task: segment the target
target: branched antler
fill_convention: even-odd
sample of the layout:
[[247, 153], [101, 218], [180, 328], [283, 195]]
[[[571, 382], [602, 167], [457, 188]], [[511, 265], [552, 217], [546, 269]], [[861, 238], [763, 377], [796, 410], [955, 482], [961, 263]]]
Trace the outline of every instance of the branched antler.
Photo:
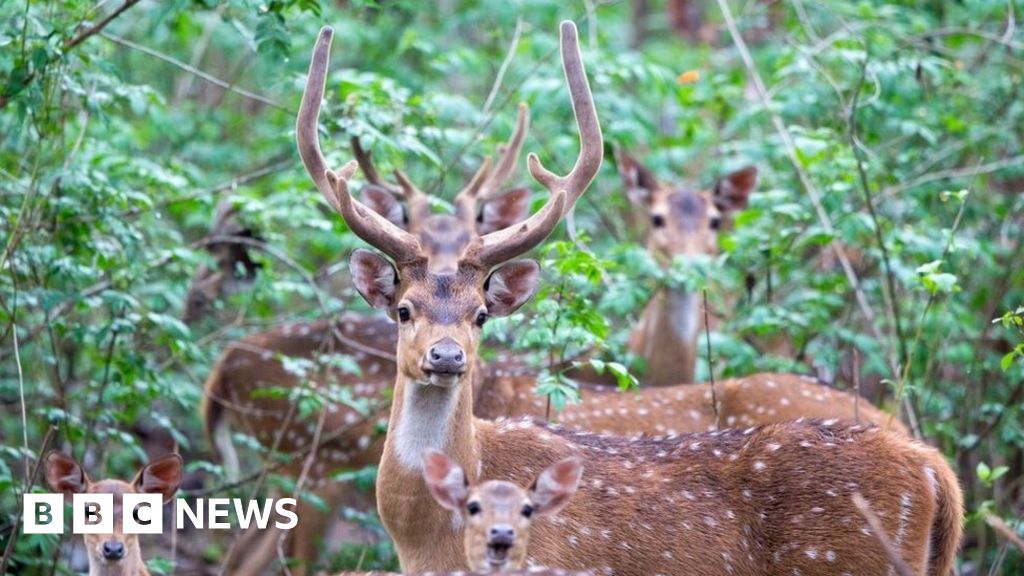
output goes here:
[[304, 92], [296, 124], [296, 137], [298, 149], [304, 165], [320, 191], [332, 206], [340, 212], [352, 231], [361, 238], [394, 259], [397, 263], [413, 261], [422, 256], [417, 238], [368, 208], [352, 196], [348, 187], [348, 180], [357, 168], [357, 161], [351, 161], [336, 173], [328, 169], [319, 144], [318, 122], [329, 63], [329, 56], [333, 30], [326, 26], [321, 29], [311, 60], [307, 85]]

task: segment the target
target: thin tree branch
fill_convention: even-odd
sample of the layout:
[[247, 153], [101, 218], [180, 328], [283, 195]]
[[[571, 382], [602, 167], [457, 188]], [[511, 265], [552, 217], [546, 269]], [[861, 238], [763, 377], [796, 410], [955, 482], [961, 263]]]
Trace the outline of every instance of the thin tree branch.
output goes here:
[[72, 49], [91, 37], [101, 32], [107, 25], [124, 12], [139, 2], [141, 0], [126, 0], [122, 5], [94, 25], [85, 27], [73, 38], [65, 43], [64, 50], [67, 51]]
[[997, 533], [1015, 546], [1024, 554], [1024, 539], [1017, 535], [1015, 530], [1008, 526], [1002, 518], [990, 513], [986, 513], [985, 516], [986, 523], [994, 529]]
[[882, 200], [925, 184], [942, 180], [956, 179], [991, 173], [1015, 166], [1024, 165], [1024, 154], [1016, 156], [995, 161], [985, 164], [978, 163], [972, 167], [960, 167], [936, 171], [925, 174], [907, 183], [900, 184], [884, 189], [880, 195]]
[[870, 526], [872, 534], [884, 550], [897, 574], [901, 576], [915, 576], [886, 532], [879, 518], [871, 509], [869, 504], [860, 492], [855, 492], [852, 497], [853, 502], [858, 511]]
[[143, 53], [170, 64], [194, 75], [208, 82], [246, 98], [289, 113], [294, 113], [294, 110], [269, 98], [236, 86], [175, 58], [153, 49], [130, 41], [121, 37], [104, 32], [99, 32], [102, 37], [114, 43]]
[[522, 18], [517, 18], [515, 30], [507, 52], [500, 66], [493, 84], [485, 102], [482, 110], [484, 114], [488, 114], [492, 106], [503, 81], [505, 75], [516, 53], [521, 36], [523, 26], [523, 22]]
[[704, 327], [709, 375], [709, 383], [711, 391], [713, 408], [715, 419], [715, 429], [720, 431], [720, 413], [714, 377], [714, 373], [709, 327], [709, 316], [707, 296], [707, 290], [702, 288], [704, 323]]
[[899, 359], [904, 366], [908, 362], [906, 342], [902, 327], [901, 314], [896, 289], [895, 276], [893, 272], [890, 255], [882, 231], [878, 215], [875, 209], [861, 148], [858, 144], [857, 119], [857, 110], [860, 97], [865, 80], [870, 59], [870, 46], [866, 46], [864, 59], [861, 71], [860, 80], [857, 84], [848, 111], [848, 137], [857, 168], [861, 187], [868, 212], [872, 222], [873, 231], [881, 253], [888, 291], [886, 301], [889, 307], [900, 352]]

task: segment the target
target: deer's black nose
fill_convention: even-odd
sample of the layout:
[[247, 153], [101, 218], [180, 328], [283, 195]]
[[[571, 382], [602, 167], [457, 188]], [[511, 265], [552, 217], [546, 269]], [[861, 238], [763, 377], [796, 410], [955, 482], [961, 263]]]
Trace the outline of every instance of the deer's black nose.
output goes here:
[[125, 554], [124, 546], [122, 542], [114, 540], [108, 540], [103, 543], [102, 552], [104, 559], [109, 560], [121, 560]]
[[494, 546], [494, 545], [513, 546], [515, 539], [515, 530], [511, 525], [505, 524], [498, 524], [490, 527], [488, 538], [488, 544]]
[[466, 363], [466, 356], [464, 350], [455, 341], [450, 338], [446, 337], [429, 349], [428, 356], [427, 369], [433, 372], [443, 374], [458, 374], [464, 371]]

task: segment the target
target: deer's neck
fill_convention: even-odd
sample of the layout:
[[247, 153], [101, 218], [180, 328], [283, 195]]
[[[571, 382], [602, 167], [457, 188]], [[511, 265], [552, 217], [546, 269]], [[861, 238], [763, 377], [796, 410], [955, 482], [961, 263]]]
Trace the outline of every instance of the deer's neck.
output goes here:
[[136, 546], [127, 548], [125, 557], [118, 562], [114, 563], [97, 561], [90, 558], [89, 567], [89, 576], [149, 576], [149, 573], [141, 556], [141, 550]]
[[649, 302], [642, 315], [641, 320], [631, 335], [630, 351], [646, 359], [647, 369], [643, 383], [656, 386], [689, 383], [694, 381], [700, 330], [703, 326], [702, 307], [699, 294], [682, 289], [664, 289]]
[[377, 489], [378, 508], [382, 521], [395, 543], [402, 567], [429, 565], [430, 559], [416, 557], [426, 550], [435, 558], [443, 558], [456, 564], [436, 567], [454, 570], [465, 569], [460, 514], [444, 509], [436, 503], [429, 493], [422, 476], [423, 450], [429, 447], [439, 450], [458, 462], [466, 472], [471, 483], [478, 480], [480, 460], [475, 438], [474, 419], [472, 414], [473, 374], [468, 373], [461, 384], [451, 387], [425, 386], [400, 375], [397, 379], [386, 441], [378, 472]]

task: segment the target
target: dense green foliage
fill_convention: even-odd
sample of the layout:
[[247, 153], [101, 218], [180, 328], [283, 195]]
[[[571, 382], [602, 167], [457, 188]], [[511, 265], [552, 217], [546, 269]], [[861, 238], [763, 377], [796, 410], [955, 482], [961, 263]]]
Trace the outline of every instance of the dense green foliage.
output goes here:
[[[636, 49], [632, 3], [448, 0], [426, 5], [409, 0], [270, 0], [134, 2], [109, 22], [103, 19], [123, 3], [0, 1], [0, 405], [0, 544], [11, 538], [21, 496], [51, 426], [50, 444], [84, 459], [95, 475], [129, 477], [146, 456], [179, 447], [210, 491], [226, 482], [205, 441], [197, 415], [204, 377], [225, 343], [274, 323], [368, 309], [350, 287], [311, 282], [340, 262], [335, 278], [345, 278], [349, 249], [361, 245], [311, 185], [294, 152], [293, 125], [311, 45], [319, 25], [331, 24], [337, 33], [323, 121], [326, 154], [335, 167], [350, 159], [349, 136], [360, 135], [382, 168], [402, 168], [444, 208], [480, 163], [510, 133], [518, 100], [531, 104], [533, 122], [526, 146], [563, 172], [576, 156], [576, 136], [557, 58], [557, 21], [576, 19], [608, 147], [603, 171], [576, 210], [574, 239], [562, 229], [541, 254], [546, 275], [542, 294], [513, 317], [489, 323], [489, 334], [513, 344], [544, 373], [540, 393], [550, 393], [556, 408], [577, 395], [564, 364], [591, 349], [625, 386], [643, 369], [623, 352], [629, 325], [657, 286], [683, 282], [706, 289], [711, 308], [729, 312], [710, 337], [715, 376], [738, 375], [767, 369], [835, 374], [852, 349], [890, 408], [902, 397], [923, 437], [943, 450], [958, 470], [971, 513], [962, 564], [967, 575], [1024, 570], [1023, 556], [985, 524], [992, 513], [1024, 536], [1024, 231], [1024, 39], [1021, 6], [992, 0], [891, 3], [875, 0], [829, 2], [731, 3], [772, 104], [765, 109], [715, 2], [704, 8], [717, 36], [713, 43], [689, 43], [669, 29], [663, 2], [652, 2], [640, 18], [649, 33]], [[719, 256], [662, 270], [647, 255], [615, 169], [612, 144], [637, 152], [664, 181], [707, 186], [717, 174], [751, 163], [761, 168], [760, 188], [724, 238]], [[229, 197], [266, 246], [255, 284], [217, 305], [216, 320], [186, 326], [180, 319], [191, 274], [210, 259], [203, 246], [216, 203]], [[70, 538], [19, 536], [10, 559], [13, 574], [67, 573], [54, 551]], [[202, 540], [180, 545], [179, 567], [216, 564], [226, 542]], [[339, 565], [370, 567], [393, 563], [386, 544], [341, 551]], [[864, 297], [861, 303], [830, 247], [834, 242], [849, 254]], [[799, 355], [766, 354], [757, 343], [784, 336]], [[166, 574], [172, 569], [169, 539], [150, 566]]]

